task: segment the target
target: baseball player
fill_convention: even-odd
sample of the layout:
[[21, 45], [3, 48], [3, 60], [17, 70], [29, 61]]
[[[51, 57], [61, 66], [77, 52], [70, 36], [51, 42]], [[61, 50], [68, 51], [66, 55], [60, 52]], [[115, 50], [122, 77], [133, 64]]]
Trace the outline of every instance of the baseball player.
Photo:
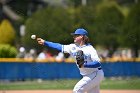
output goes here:
[[103, 69], [102, 71], [100, 60], [98, 56], [96, 51], [93, 46], [88, 43], [89, 42], [88, 33], [85, 29], [81, 28], [79, 28], [73, 33], [71, 33], [74, 39], [74, 43], [72, 44], [67, 45], [63, 45], [59, 43], [49, 42], [51, 41], [46, 41], [41, 38], [37, 38], [38, 43], [42, 45], [43, 45], [56, 49], [65, 53], [69, 53], [71, 55], [75, 57], [77, 66], [79, 68], [80, 72], [80, 73], [83, 77], [75, 86], [73, 90], [73, 93], [99, 93], [100, 85], [101, 81], [103, 80], [104, 76]]

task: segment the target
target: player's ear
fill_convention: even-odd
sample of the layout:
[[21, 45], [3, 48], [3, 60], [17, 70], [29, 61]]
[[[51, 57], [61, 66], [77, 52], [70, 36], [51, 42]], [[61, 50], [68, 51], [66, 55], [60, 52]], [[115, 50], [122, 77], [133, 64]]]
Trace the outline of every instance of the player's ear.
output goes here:
[[82, 38], [84, 38], [84, 35], [81, 35]]
[[82, 39], [85, 40], [84, 34], [83, 36], [82, 34]]

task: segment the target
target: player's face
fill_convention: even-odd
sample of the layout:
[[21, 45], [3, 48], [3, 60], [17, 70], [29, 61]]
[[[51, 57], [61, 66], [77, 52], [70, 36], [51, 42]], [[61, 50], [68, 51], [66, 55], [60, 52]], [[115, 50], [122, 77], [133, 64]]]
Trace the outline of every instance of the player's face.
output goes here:
[[75, 35], [73, 36], [74, 40], [74, 43], [80, 43], [83, 39], [82, 40], [83, 36], [81, 35]]

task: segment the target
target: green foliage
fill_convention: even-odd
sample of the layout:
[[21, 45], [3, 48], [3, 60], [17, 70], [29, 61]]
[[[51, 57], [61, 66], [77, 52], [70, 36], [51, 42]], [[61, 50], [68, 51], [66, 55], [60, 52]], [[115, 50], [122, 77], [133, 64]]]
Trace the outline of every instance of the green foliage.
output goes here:
[[[120, 41], [122, 45], [126, 47], [130, 47], [137, 50], [135, 51], [138, 52], [138, 50], [140, 47], [140, 42], [139, 44], [140, 38], [140, 16], [139, 18], [140, 14], [140, 3], [138, 4], [136, 4], [130, 11], [128, 15], [125, 19], [124, 24], [122, 26], [122, 32], [120, 34], [121, 36]], [[138, 56], [137, 53], [136, 56]]]
[[95, 7], [89, 6], [80, 6], [82, 7], [78, 7], [75, 11], [75, 20], [74, 18], [75, 22], [75, 26], [74, 24], [75, 28], [79, 28], [79, 27], [87, 29], [89, 33], [90, 43], [93, 43], [94, 41], [93, 42], [94, 38], [94, 31], [95, 33], [94, 28], [95, 23], [93, 22], [95, 22], [95, 18], [96, 14], [95, 11]]
[[0, 58], [15, 58], [17, 54], [17, 49], [14, 47], [7, 44], [0, 44]]
[[81, 0], [70, 0], [70, 2], [72, 2], [74, 7], [77, 7], [81, 5]]
[[[82, 6], [80, 7], [78, 7], [75, 12], [75, 20], [76, 28], [81, 27], [87, 28], [88, 26], [92, 26], [95, 18], [95, 12], [94, 14], [95, 8], [94, 7]], [[88, 11], [87, 12], [87, 10], [88, 10]]]
[[[124, 39], [126, 43], [125, 45], [133, 47], [134, 45], [138, 45], [140, 48], [140, 44], [138, 43], [140, 40], [140, 16], [139, 18], [140, 14], [140, 7], [138, 3], [136, 6], [132, 8], [129, 14], [125, 20], [125, 21], [123, 25], [123, 31], [122, 29], [123, 33], [122, 36]], [[124, 37], [125, 34], [126, 37]]]
[[15, 31], [11, 24], [8, 20], [3, 20], [0, 26], [0, 35], [1, 39], [0, 40], [0, 44], [13, 44], [15, 39]]
[[[133, 31], [133, 33], [131, 34], [131, 33], [128, 33], [129, 39], [136, 37], [135, 35], [132, 34], [138, 34], [137, 37], [139, 37], [138, 35], [140, 34], [138, 32], [133, 31], [133, 28], [137, 28], [138, 31], [140, 26], [138, 26], [139, 24], [137, 21], [139, 17], [137, 17], [137, 19], [135, 19], [135, 17], [137, 14], [131, 12], [130, 14], [129, 17], [127, 17], [128, 14], [129, 13], [129, 8], [131, 8], [131, 7], [122, 7], [118, 5], [116, 0], [100, 0], [100, 1], [97, 1], [97, 0], [95, 2], [98, 3], [98, 5], [92, 6], [89, 4], [89, 2], [93, 3], [91, 0], [86, 3], [90, 6], [82, 6], [80, 5], [73, 8], [73, 7], [70, 7], [70, 8], [61, 8], [61, 7], [47, 7], [43, 9], [36, 12], [35, 14], [32, 15], [30, 18], [26, 21], [25, 25], [26, 25], [26, 34], [25, 37], [22, 38], [23, 42], [24, 42], [25, 47], [28, 47], [28, 48], [36, 48], [39, 49], [44, 47], [41, 47], [37, 43], [31, 39], [30, 39], [30, 37], [32, 34], [36, 34], [39, 37], [50, 41], [49, 41], [58, 42], [63, 44], [67, 44], [69, 43], [72, 42], [73, 39], [71, 38], [70, 33], [73, 32], [76, 28], [79, 28], [79, 27], [87, 29], [89, 33], [90, 42], [95, 44], [94, 45], [99, 45], [107, 48], [110, 49], [111, 54], [120, 46], [120, 41], [123, 42], [124, 46], [127, 46], [130, 47], [130, 44], [126, 42], [125, 40], [130, 41], [126, 39], [124, 37], [123, 38], [119, 36], [123, 35], [123, 36], [127, 34], [123, 34], [127, 32], [122, 33], [120, 29], [122, 25], [124, 20], [124, 17], [127, 17], [126, 20], [124, 24], [127, 24], [128, 26], [124, 26], [123, 29], [124, 31], [127, 31], [130, 30], [129, 27], [132, 27], [131, 31]], [[128, 22], [128, 19], [135, 19], [136, 20], [136, 22], [134, 22], [131, 20], [131, 22]], [[78, 1], [71, 0], [71, 2], [75, 2], [77, 5], [78, 3], [82, 3]], [[131, 46], [137, 45], [133, 41], [134, 44], [131, 44]], [[102, 3], [99, 3], [99, 2], [102, 1]], [[120, 39], [123, 39], [124, 38], [124, 41]], [[137, 41], [140, 40], [137, 38]], [[134, 16], [134, 18], [130, 16]], [[126, 45], [125, 45], [125, 42], [126, 42]], [[137, 9], [139, 9], [138, 7]], [[133, 40], [135, 40], [134, 38]]]
[[44, 9], [35, 13], [33, 16], [26, 21], [26, 34], [24, 38], [23, 39], [25, 44], [31, 47], [33, 47], [37, 48], [38, 45], [34, 41], [30, 39], [30, 37], [32, 34], [36, 34], [37, 36], [42, 38], [45, 39], [55, 42], [65, 43], [70, 42], [70, 34], [73, 28], [73, 22], [72, 22], [70, 14], [67, 9], [64, 9], [59, 7], [55, 8], [57, 7], [48, 7]]
[[95, 31], [96, 29], [95, 38], [95, 42], [97, 42], [97, 44], [105, 47], [109, 49], [110, 51], [110, 57], [113, 53], [119, 46], [118, 38], [121, 25], [122, 25], [124, 17], [123, 15], [115, 5], [113, 6], [114, 5], [110, 6], [106, 6], [102, 5], [104, 6], [100, 6], [100, 9], [96, 12], [98, 12], [98, 14], [95, 21]]

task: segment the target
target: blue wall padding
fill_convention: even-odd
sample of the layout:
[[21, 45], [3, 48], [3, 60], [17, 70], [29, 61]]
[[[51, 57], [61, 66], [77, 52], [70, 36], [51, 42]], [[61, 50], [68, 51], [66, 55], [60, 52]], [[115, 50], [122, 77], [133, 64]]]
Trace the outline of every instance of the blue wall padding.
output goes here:
[[102, 65], [103, 71], [104, 69], [105, 75], [106, 77], [119, 76], [125, 76], [123, 77], [128, 76], [140, 76], [140, 68], [139, 70], [140, 66], [140, 62], [117, 62], [113, 63], [107, 62], [109, 63], [103, 63]]
[[[77, 67], [75, 64], [76, 63], [67, 63], [63, 62], [59, 63], [55, 62], [45, 63], [34, 62], [30, 63], [26, 62], [0, 62], [0, 79], [9, 79], [13, 80], [22, 79], [35, 79], [39, 78], [46, 79], [72, 79], [81, 78], [81, 76]], [[106, 63], [102, 63], [102, 67], [104, 71], [106, 77], [119, 76], [140, 76], [140, 62], [116, 62], [112, 63], [108, 62], [104, 62]]]

